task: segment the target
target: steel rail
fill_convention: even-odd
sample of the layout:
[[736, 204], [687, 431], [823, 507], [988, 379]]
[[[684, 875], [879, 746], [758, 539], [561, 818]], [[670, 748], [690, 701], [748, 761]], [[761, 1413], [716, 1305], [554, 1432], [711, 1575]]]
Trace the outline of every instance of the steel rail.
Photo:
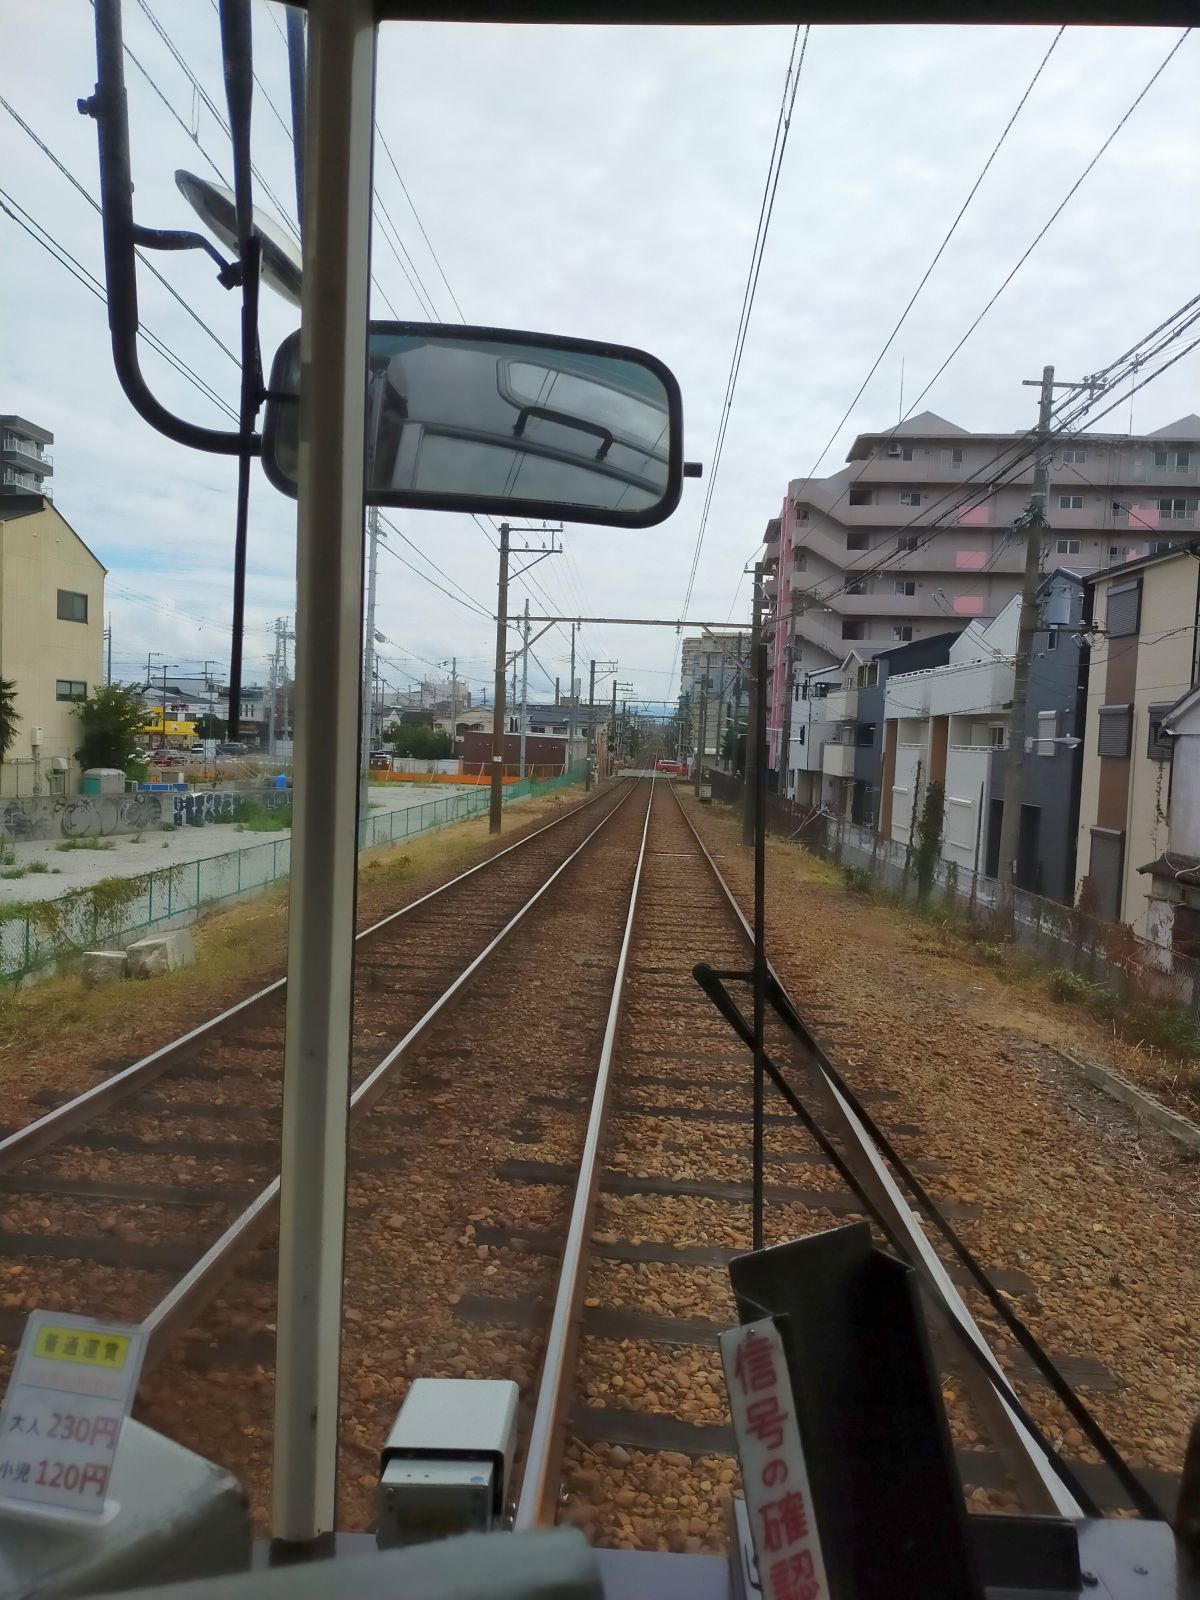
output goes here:
[[[284, 976], [42, 1116], [0, 1140], [0, 1175], [47, 1149], [95, 1117], [216, 1040], [285, 991], [288, 979]], [[613, 791], [606, 789], [570, 808], [561, 815], [354, 935], [356, 942], [367, 940], [512, 853], [557, 827]]]
[[[281, 1182], [277, 1175], [145, 1317], [140, 1325], [145, 1338], [145, 1367], [147, 1371], [161, 1360], [172, 1339], [193, 1320], [232, 1273], [243, 1255], [266, 1235], [276, 1218]], [[551, 887], [625, 805], [634, 791], [631, 786], [458, 976], [350, 1095], [350, 1116], [365, 1112], [376, 1102], [405, 1056], [460, 994]]]
[[[826, 1073], [824, 1053], [809, 1033], [807, 1042], [824, 1104], [842, 1141], [847, 1161], [857, 1169], [856, 1175], [898, 1237], [907, 1240], [910, 1261], [917, 1267], [936, 1304], [967, 1336], [1002, 1384], [1007, 1378], [913, 1211], [856, 1114]], [[1026, 1509], [1047, 1510], [1059, 1516], [1078, 1519], [1084, 1513], [1022, 1422], [1013, 1414], [1004, 1396], [990, 1381], [975, 1383], [969, 1366], [963, 1375], [1003, 1457], [1029, 1504]], [[753, 942], [753, 929], [672, 785], [678, 808], [748, 941]], [[767, 970], [799, 1015], [772, 963], [768, 960]]]
[[553, 1525], [558, 1501], [562, 1452], [569, 1405], [573, 1398], [573, 1373], [599, 1180], [601, 1147], [607, 1121], [614, 1052], [624, 998], [625, 974], [632, 940], [656, 784], [652, 776], [643, 830], [596, 1076], [576, 1188], [566, 1236], [550, 1326], [548, 1332], [514, 1526], [518, 1530]]

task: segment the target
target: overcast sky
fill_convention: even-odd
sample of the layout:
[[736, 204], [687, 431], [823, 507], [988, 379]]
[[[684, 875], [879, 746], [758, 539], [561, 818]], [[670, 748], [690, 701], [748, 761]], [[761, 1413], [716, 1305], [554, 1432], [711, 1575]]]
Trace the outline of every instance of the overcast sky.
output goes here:
[[[653, 350], [673, 368], [683, 388], [687, 456], [710, 463], [792, 35], [790, 29], [574, 29], [392, 24], [382, 34], [377, 117], [467, 320], [614, 340]], [[813, 28], [690, 616], [725, 619], [742, 571], [791, 478], [811, 470], [1054, 36], [1047, 28]], [[55, 503], [107, 566], [117, 676], [136, 678], [149, 650], [185, 668], [227, 659], [235, 464], [170, 444], [135, 416], [114, 381], [103, 305], [0, 212], [0, 412], [18, 412], [55, 432]], [[1197, 291], [1200, 231], [1196, 40], [1189, 38], [1005, 294], [922, 403], [969, 429], [1019, 429], [1035, 420], [1035, 396], [1020, 385], [1051, 361], [1068, 378], [1105, 365]], [[1161, 30], [1068, 29], [895, 345], [820, 469], [837, 470], [854, 433], [896, 421], [902, 356], [908, 400], [924, 385], [1056, 206], [1178, 36]], [[615, 616], [679, 616], [706, 486], [690, 481], [672, 520], [644, 533], [567, 526], [566, 554], [541, 563], [532, 609]], [[4, 96], [93, 195], [98, 192], [95, 129], [74, 107], [95, 82], [93, 12], [86, 0], [0, 0]], [[186, 126], [128, 63], [137, 220], [184, 228], [195, 221], [172, 182], [176, 166], [214, 176], [188, 129], [227, 175], [228, 143], [136, 0], [126, 0], [126, 39]], [[476, 694], [490, 679], [492, 624], [381, 555], [379, 620], [387, 678], [401, 688], [455, 653]], [[102, 275], [99, 217], [9, 116], [0, 110], [0, 185], [94, 274]], [[248, 672], [265, 672], [270, 618], [293, 611], [294, 511], [256, 470], [252, 494], [247, 642]], [[393, 513], [394, 521], [486, 611], [494, 607], [496, 555], [475, 522], [459, 516]], [[638, 696], [657, 702], [679, 693], [671, 631], [585, 627], [579, 655], [615, 659]], [[234, 363], [156, 282], [141, 274], [142, 321], [233, 404], [238, 393]], [[196, 0], [152, 0], [152, 10], [214, 100], [224, 108], [215, 8]], [[237, 307], [201, 256], [171, 254], [156, 263], [225, 344], [237, 348]], [[455, 308], [389, 163], [377, 150], [376, 188], [441, 316]], [[1134, 431], [1150, 430], [1199, 407], [1200, 360], [1192, 355], [1136, 399]], [[261, 92], [255, 93], [255, 162], [284, 207], [294, 206], [290, 140]], [[286, 56], [273, 5], [254, 0], [256, 66], [264, 91], [287, 116]], [[199, 422], [221, 425], [220, 412], [153, 354], [143, 367], [166, 403]], [[399, 316], [423, 316], [424, 309], [377, 228], [374, 273]], [[264, 352], [296, 325], [292, 307], [264, 295]], [[540, 664], [567, 682], [567, 638], [552, 632], [535, 649]]]

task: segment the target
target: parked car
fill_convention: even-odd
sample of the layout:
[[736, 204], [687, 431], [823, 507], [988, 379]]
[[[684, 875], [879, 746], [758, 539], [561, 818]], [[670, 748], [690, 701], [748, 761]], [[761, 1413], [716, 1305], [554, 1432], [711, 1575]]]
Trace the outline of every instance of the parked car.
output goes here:
[[150, 757], [150, 764], [156, 766], [178, 766], [183, 763], [186, 758], [186, 753], [170, 748], [161, 748], [154, 751]]
[[221, 757], [237, 758], [244, 757], [247, 753], [247, 747], [245, 743], [232, 741], [219, 741], [216, 746], [216, 756]]

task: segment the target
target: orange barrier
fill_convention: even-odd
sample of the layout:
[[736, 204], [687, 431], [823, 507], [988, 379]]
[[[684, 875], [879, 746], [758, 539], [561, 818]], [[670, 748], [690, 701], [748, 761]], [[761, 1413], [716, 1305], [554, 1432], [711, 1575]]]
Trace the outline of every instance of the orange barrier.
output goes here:
[[[369, 783], [382, 785], [391, 783], [444, 784], [463, 786], [488, 786], [491, 781], [490, 773], [485, 770], [476, 772], [452, 774], [442, 773], [414, 773], [380, 770], [372, 770], [369, 777]], [[532, 764], [527, 768], [526, 777], [539, 781], [562, 776], [561, 768], [536, 767]], [[518, 771], [505, 771], [502, 780], [505, 785], [521, 782]]]

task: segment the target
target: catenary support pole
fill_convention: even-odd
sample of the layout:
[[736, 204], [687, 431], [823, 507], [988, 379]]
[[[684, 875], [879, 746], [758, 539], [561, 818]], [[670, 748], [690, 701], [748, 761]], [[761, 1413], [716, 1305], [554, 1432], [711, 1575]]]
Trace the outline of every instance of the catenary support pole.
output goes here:
[[759, 649], [762, 637], [763, 561], [757, 561], [753, 569], [753, 602], [749, 670], [749, 710], [747, 732], [742, 824], [742, 843], [747, 846], [753, 843], [755, 835], [755, 800], [758, 766], [762, 754], [755, 730], [758, 724], [759, 702], [765, 700], [767, 689], [760, 673]]
[[574, 760], [574, 743], [576, 723], [576, 653], [575, 649], [576, 637], [576, 624], [571, 622], [570, 658], [570, 674], [568, 692], [569, 709], [568, 714], [568, 763]]
[[528, 670], [530, 647], [529, 603], [527, 598], [524, 605], [524, 617], [522, 633], [521, 714], [519, 742], [519, 778], [524, 779], [526, 775], [526, 745], [528, 722]]
[[590, 663], [590, 677], [587, 734], [587, 771], [585, 781], [585, 792], [591, 789], [593, 768], [595, 760], [595, 678], [596, 664], [593, 658]]
[[502, 824], [503, 760], [506, 677], [506, 644], [510, 526], [507, 522], [501, 522], [500, 529], [497, 626], [495, 650], [494, 689], [489, 820], [489, 834], [500, 834]]
[[1039, 451], [1035, 461], [1032, 499], [1023, 517], [1025, 533], [1025, 557], [1005, 764], [1005, 776], [999, 852], [999, 877], [1011, 903], [1011, 891], [1015, 881], [1024, 785], [1025, 723], [1033, 637], [1036, 630], [1036, 611], [1042, 537], [1047, 524], [1045, 510], [1049, 487], [1051, 454], [1050, 444], [1054, 383], [1054, 366], [1046, 366], [1042, 373], [1038, 423]]
[[[765, 692], [767, 645], [760, 638], [755, 649], [753, 664], [758, 691], [754, 701], [754, 721], [749, 741], [755, 748], [753, 799], [754, 808], [753, 1029], [754, 1043], [752, 1191], [752, 1243], [755, 1250], [763, 1249], [765, 1065], [765, 995], [767, 976], [765, 948], [765, 845], [767, 777], [767, 705]], [[756, 592], [760, 581], [760, 572], [756, 566]]]
[[361, 817], [368, 816], [369, 756], [374, 743], [374, 714], [375, 630], [379, 532], [379, 513], [377, 507], [371, 506], [367, 513], [367, 526], [369, 551], [366, 610], [363, 656], [363, 703], [367, 711], [362, 722], [360, 753], [361, 793], [359, 805]]
[[332, 1537], [335, 1511], [357, 848], [357, 759], [362, 690], [363, 480], [376, 35], [372, 0], [308, 0], [309, 64], [300, 364], [307, 376], [301, 395], [298, 507], [295, 804], [291, 849], [291, 899], [280, 1165], [279, 1267], [271, 1531], [280, 1544], [310, 1546]]

